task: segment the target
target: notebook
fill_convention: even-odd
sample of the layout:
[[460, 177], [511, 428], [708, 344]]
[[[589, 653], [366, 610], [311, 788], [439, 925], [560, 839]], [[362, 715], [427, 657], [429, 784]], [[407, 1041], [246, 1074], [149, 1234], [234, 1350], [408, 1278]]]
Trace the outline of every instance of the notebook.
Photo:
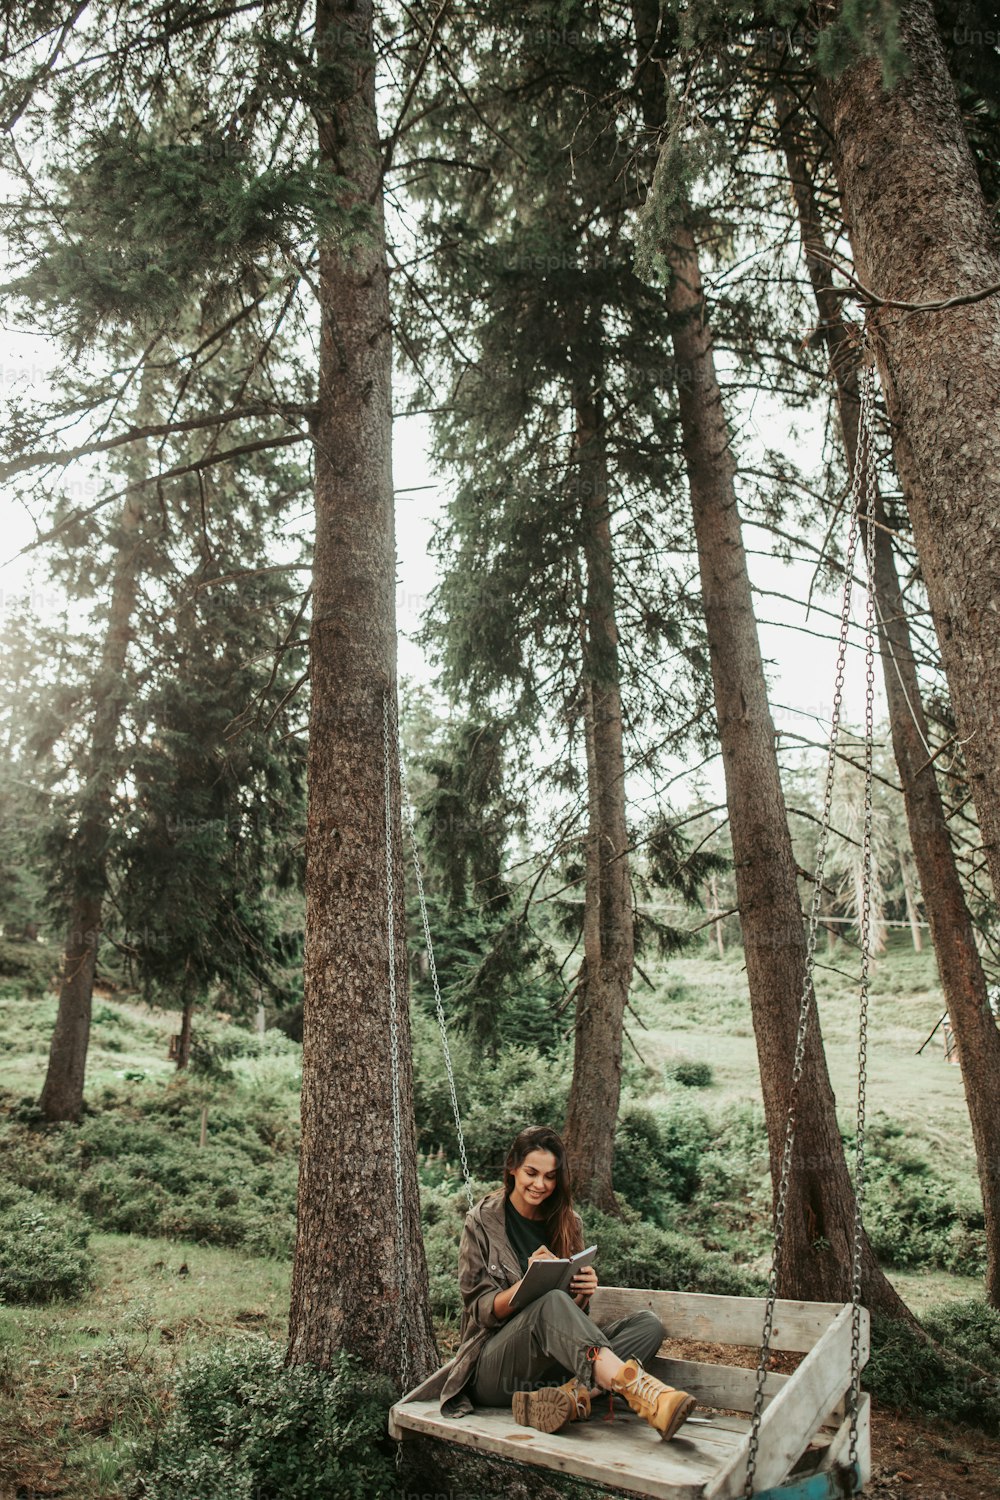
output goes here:
[[531, 1261], [518, 1289], [509, 1306], [509, 1312], [519, 1311], [549, 1291], [562, 1290], [567, 1291], [573, 1275], [579, 1270], [592, 1264], [596, 1256], [597, 1246], [591, 1246], [566, 1259], [544, 1259]]

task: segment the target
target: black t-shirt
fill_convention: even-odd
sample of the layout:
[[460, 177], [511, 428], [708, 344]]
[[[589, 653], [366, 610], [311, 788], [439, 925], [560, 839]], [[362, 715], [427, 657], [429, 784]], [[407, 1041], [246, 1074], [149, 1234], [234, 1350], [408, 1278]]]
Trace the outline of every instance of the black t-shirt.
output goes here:
[[509, 1197], [505, 1201], [505, 1225], [508, 1240], [518, 1259], [522, 1273], [526, 1272], [530, 1256], [541, 1247], [547, 1245], [547, 1236], [549, 1232], [549, 1225], [547, 1219], [529, 1219], [521, 1215], [513, 1206]]

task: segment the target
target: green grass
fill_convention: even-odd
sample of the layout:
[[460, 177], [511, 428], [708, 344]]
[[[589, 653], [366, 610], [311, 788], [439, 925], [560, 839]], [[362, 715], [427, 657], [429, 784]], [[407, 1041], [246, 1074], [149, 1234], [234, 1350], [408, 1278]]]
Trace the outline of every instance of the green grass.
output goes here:
[[[883, 1114], [923, 1140], [945, 1170], [975, 1182], [974, 1155], [960, 1069], [944, 1063], [940, 1031], [919, 1057], [915, 1054], [945, 1010], [931, 951], [917, 954], [897, 937], [887, 957], [875, 962], [869, 1015], [868, 1108], [872, 1116]], [[742, 955], [735, 952], [723, 959], [701, 956], [676, 958], [655, 972], [656, 992], [638, 988], [633, 1000], [646, 1029], [632, 1033], [647, 1067], [630, 1066], [634, 1076], [641, 1077], [644, 1100], [654, 1106], [677, 1096], [677, 1087], [666, 1074], [678, 1057], [711, 1063], [714, 1082], [698, 1094], [711, 1107], [749, 1099], [760, 1102], [759, 1074]], [[858, 994], [856, 985], [827, 969], [818, 969], [816, 983], [820, 1021], [842, 1129], [853, 1129], [857, 1083]], [[856, 965], [857, 954], [840, 942], [834, 956], [820, 949], [819, 960], [847, 970]]]
[[0, 1308], [0, 1495], [8, 1484], [37, 1485], [60, 1470], [64, 1488], [76, 1500], [109, 1500], [120, 1493], [120, 1481], [129, 1468], [133, 1444], [145, 1440], [162, 1420], [166, 1393], [181, 1363], [194, 1351], [210, 1347], [221, 1337], [241, 1332], [283, 1339], [286, 1329], [290, 1269], [287, 1264], [214, 1248], [203, 1248], [160, 1239], [95, 1234], [90, 1242], [97, 1261], [96, 1289], [76, 1303], [32, 1308]]
[[946, 1306], [961, 1303], [972, 1297], [981, 1297], [983, 1293], [982, 1278], [965, 1276], [928, 1269], [922, 1269], [918, 1272], [894, 1271], [890, 1279], [904, 1301], [919, 1319], [931, 1308], [938, 1310]]

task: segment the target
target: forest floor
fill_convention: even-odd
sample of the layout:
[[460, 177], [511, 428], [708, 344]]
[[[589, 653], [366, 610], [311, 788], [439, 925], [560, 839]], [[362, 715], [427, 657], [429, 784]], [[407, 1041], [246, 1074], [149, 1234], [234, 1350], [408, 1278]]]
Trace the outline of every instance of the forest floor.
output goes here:
[[873, 1409], [872, 1432], [873, 1478], [863, 1493], [872, 1500], [959, 1500], [996, 1500], [1000, 1492], [1000, 1443], [975, 1430], [903, 1415], [887, 1409]]
[[[95, 1269], [93, 1290], [75, 1300], [0, 1309], [0, 1500], [120, 1500], [131, 1451], [161, 1420], [175, 1374], [190, 1354], [240, 1334], [284, 1338], [290, 1266], [286, 1255], [199, 1244], [186, 1237], [97, 1232], [90, 1237]], [[648, 1106], [690, 1100], [713, 1112], [758, 1099], [756, 1055], [745, 1004], [745, 981], [735, 954], [721, 960], [706, 953], [672, 959], [650, 973], [656, 988], [635, 994], [639, 1025], [628, 1073], [634, 1096]], [[869, 1117], [930, 1157], [956, 1195], [975, 1195], [974, 1161], [959, 1069], [945, 1065], [938, 1037], [918, 1057], [915, 1053], [942, 1014], [931, 956], [899, 950], [875, 970], [869, 1060]], [[875, 1404], [873, 1408], [873, 1479], [866, 1492], [874, 1500], [999, 1500], [1000, 1443], [978, 1430]], [[166, 1087], [175, 1075], [164, 1054], [175, 1018], [107, 994], [97, 1003], [89, 1095], [100, 1108], [101, 1091]], [[258, 1059], [238, 1059], [210, 1114], [209, 1140], [242, 1128], [233, 1089], [253, 1096], [257, 1127], [278, 1131], [285, 1116], [291, 1132], [297, 1104], [296, 1061], [278, 1051]], [[0, 996], [0, 1079], [7, 1102], [37, 1095], [54, 1008], [49, 999], [30, 1005]], [[856, 1056], [856, 998], [851, 984], [833, 969], [822, 971], [819, 984], [822, 1024], [843, 1126], [852, 1128]], [[890, 1276], [916, 1314], [981, 1295], [981, 1278], [959, 1274], [961, 1259], [891, 1270]], [[708, 1063], [712, 1078], [703, 1088], [679, 1089], [672, 1070], [685, 1059]], [[181, 1161], [198, 1164], [196, 1110], [177, 1150]], [[447, 1347], [455, 1330], [442, 1327], [441, 1345]], [[180, 1123], [157, 1114], [156, 1128]], [[276, 1189], [274, 1217], [286, 1212]], [[840, 953], [823, 957], [839, 968]]]
[[[77, 1304], [0, 1310], [0, 1500], [112, 1500], [121, 1493], [117, 1483], [123, 1442], [140, 1439], [167, 1396], [173, 1375], [186, 1356], [212, 1341], [248, 1333], [284, 1339], [290, 1269], [283, 1264], [233, 1252], [135, 1236], [99, 1234], [93, 1240], [99, 1266], [94, 1292]], [[873, 1500], [994, 1500], [1000, 1493], [1000, 1442], [974, 1429], [900, 1413], [874, 1404], [872, 1421], [873, 1481], [864, 1493]], [[3, 1354], [20, 1369], [16, 1388], [3, 1384]], [[106, 1441], [113, 1426], [118, 1440], [113, 1450]]]

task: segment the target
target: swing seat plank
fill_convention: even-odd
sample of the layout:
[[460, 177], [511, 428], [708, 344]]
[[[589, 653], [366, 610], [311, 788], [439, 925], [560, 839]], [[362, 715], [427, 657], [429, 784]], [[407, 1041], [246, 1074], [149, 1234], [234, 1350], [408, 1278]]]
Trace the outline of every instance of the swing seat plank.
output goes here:
[[[850, 1383], [852, 1330], [852, 1308], [844, 1305], [791, 1377], [771, 1401], [761, 1419], [755, 1479], [762, 1490], [781, 1484], [817, 1429], [844, 1395]], [[706, 1492], [706, 1500], [736, 1500], [743, 1493], [749, 1441]], [[868, 1311], [861, 1309], [861, 1360], [868, 1359]]]
[[[481, 1408], [462, 1418], [442, 1417], [436, 1398], [427, 1400], [420, 1386], [399, 1401], [390, 1412], [389, 1430], [392, 1437], [429, 1436], [660, 1500], [732, 1500], [743, 1493], [755, 1382], [754, 1369], [666, 1357], [649, 1362], [651, 1372], [697, 1397], [699, 1421], [687, 1423], [670, 1443], [664, 1443], [650, 1426], [616, 1402], [613, 1421], [602, 1420], [602, 1402], [597, 1401], [590, 1422], [571, 1424], [555, 1435], [517, 1426], [509, 1409]], [[777, 1301], [773, 1347], [806, 1355], [794, 1373], [768, 1373], [756, 1468], [757, 1500], [832, 1500], [853, 1492], [845, 1477], [850, 1435], [843, 1402], [850, 1385], [851, 1308], [845, 1305]], [[663, 1322], [669, 1341], [688, 1340], [744, 1347], [759, 1344], [765, 1300], [609, 1287], [595, 1291], [590, 1314], [600, 1323], [650, 1307]], [[868, 1401], [865, 1396], [859, 1409], [858, 1452], [861, 1482], [871, 1473]], [[867, 1314], [863, 1314], [861, 1357], [867, 1359]]]

